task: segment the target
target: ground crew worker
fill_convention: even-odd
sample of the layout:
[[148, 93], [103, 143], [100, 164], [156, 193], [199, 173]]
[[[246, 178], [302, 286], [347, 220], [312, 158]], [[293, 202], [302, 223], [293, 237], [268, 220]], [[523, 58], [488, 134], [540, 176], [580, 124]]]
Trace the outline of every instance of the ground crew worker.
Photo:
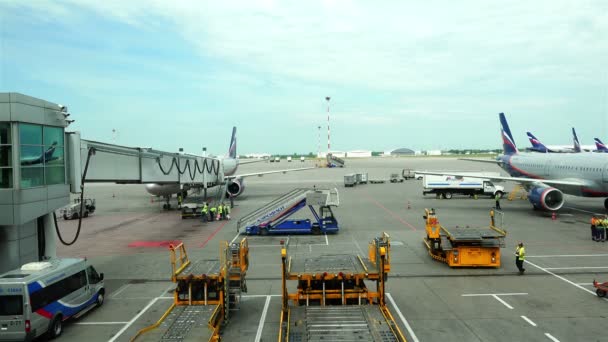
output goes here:
[[223, 203], [220, 203], [217, 207], [217, 217], [218, 221], [222, 219], [223, 219]]
[[593, 241], [597, 241], [597, 233], [598, 217], [597, 219], [594, 215], [591, 219], [591, 231], [592, 239]]
[[182, 202], [182, 195], [180, 194], [178, 194], [177, 198], [178, 204], [178, 208], [181, 208]]
[[598, 236], [596, 241], [600, 241], [605, 242], [606, 240], [606, 228], [608, 225], [608, 218], [604, 217], [603, 219], [600, 219], [600, 223], [597, 227], [598, 231]]
[[525, 268], [523, 268], [523, 264], [525, 259], [525, 250], [524, 246], [522, 242], [519, 242], [518, 246], [517, 246], [515, 254], [516, 256], [516, 265], [519, 270], [519, 275], [523, 275], [525, 271]]
[[226, 204], [224, 207], [224, 211], [225, 217], [227, 220], [230, 220], [230, 212], [231, 210], [230, 205]]
[[217, 209], [215, 206], [211, 206], [210, 210], [209, 208], [210, 214], [210, 221], [214, 221]]
[[208, 207], [207, 203], [203, 203], [203, 207], [201, 209], [201, 214], [202, 222], [207, 222], [208, 218]]
[[495, 197], [495, 207], [496, 209], [501, 210], [500, 201], [500, 197], [501, 197], [499, 192], [496, 192]]

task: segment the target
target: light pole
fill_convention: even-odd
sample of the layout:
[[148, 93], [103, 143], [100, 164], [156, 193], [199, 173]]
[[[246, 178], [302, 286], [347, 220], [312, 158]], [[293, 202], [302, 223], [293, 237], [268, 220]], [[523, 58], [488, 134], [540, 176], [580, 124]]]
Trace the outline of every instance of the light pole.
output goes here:
[[325, 97], [325, 98], [327, 102], [327, 122], [328, 140], [328, 148], [327, 152], [329, 155], [330, 151], [330, 98], [329, 96]]
[[318, 129], [318, 149], [317, 158], [321, 158], [320, 151], [320, 138], [321, 132], [320, 134], [321, 127], [319, 124]]

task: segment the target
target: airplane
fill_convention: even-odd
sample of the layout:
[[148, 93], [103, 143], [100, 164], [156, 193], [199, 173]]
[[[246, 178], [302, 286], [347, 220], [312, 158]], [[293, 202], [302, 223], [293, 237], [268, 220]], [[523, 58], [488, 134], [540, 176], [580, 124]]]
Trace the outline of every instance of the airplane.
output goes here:
[[[237, 158], [237, 152], [236, 127], [233, 128], [231, 140], [227, 156], [215, 158], [220, 161], [219, 165], [223, 168], [224, 180], [228, 182], [226, 189], [226, 196], [235, 198], [242, 194], [245, 189], [245, 185], [244, 178], [254, 176], [262, 176], [268, 174], [293, 172], [313, 169], [316, 167], [311, 167], [288, 169], [267, 171], [239, 174], [235, 174], [239, 165], [267, 161], [263, 159], [243, 161]], [[185, 198], [189, 190], [195, 190], [201, 186], [181, 185], [179, 183], [161, 184], [154, 184], [146, 184], [146, 191], [151, 194], [160, 197], [164, 197], [166, 201], [164, 208], [169, 209], [170, 207], [169, 200], [175, 194], [181, 194]]]
[[574, 128], [572, 128], [573, 138], [573, 146], [561, 145], [545, 145], [537, 138], [530, 132], [527, 132], [527, 135], [532, 146], [529, 150], [530, 151], [545, 153], [576, 153], [585, 151], [587, 152], [596, 150], [596, 146], [586, 145], [581, 145], [578, 139], [576, 132]]
[[[501, 134], [503, 142], [503, 154], [496, 157], [496, 160], [463, 158], [463, 160], [492, 163], [497, 164], [511, 176], [507, 177], [497, 176], [484, 176], [484, 178], [496, 181], [513, 181], [522, 184], [528, 192], [528, 197], [534, 209], [542, 209], [552, 211], [558, 211], [564, 204], [564, 194], [585, 197], [608, 197], [608, 155], [603, 153], [522, 153], [517, 148], [504, 113], [500, 113], [499, 117], [501, 124]], [[421, 174], [440, 175], [465, 176], [454, 172], [447, 173], [423, 171], [417, 172]], [[604, 206], [608, 210], [608, 198], [604, 202]]]
[[22, 157], [20, 161], [21, 165], [33, 165], [47, 163], [51, 161], [59, 159], [59, 156], [53, 156], [54, 152], [56, 151], [56, 147], [58, 143], [55, 140], [48, 149], [42, 154], [38, 156], [30, 157]]
[[608, 152], [608, 147], [598, 138], [594, 138], [597, 149], [596, 151], [599, 152]]

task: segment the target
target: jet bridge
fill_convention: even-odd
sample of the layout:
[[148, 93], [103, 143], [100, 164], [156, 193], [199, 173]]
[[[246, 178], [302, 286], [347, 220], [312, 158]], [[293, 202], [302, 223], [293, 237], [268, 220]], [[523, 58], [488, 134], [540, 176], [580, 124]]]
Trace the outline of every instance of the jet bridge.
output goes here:
[[157, 150], [151, 148], [129, 147], [82, 139], [79, 132], [65, 132], [71, 121], [67, 107], [18, 93], [0, 93], [0, 236], [6, 237], [0, 240], [0, 272], [15, 268], [25, 263], [56, 257], [56, 223], [53, 213], [58, 209], [69, 204], [69, 193], [83, 193], [84, 183], [95, 182], [107, 182], [129, 184], [139, 184], [154, 183], [187, 185], [205, 188], [224, 183], [223, 165], [219, 159]]

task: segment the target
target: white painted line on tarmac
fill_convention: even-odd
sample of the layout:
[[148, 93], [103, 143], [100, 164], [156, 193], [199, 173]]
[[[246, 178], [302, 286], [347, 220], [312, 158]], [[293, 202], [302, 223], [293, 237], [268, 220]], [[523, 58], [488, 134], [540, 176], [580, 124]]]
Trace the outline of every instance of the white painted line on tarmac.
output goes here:
[[577, 285], [586, 286], [591, 286], [594, 284], [592, 283], [576, 283]]
[[462, 294], [461, 296], [465, 297], [480, 296], [509, 296], [524, 295], [528, 295], [528, 293], [483, 293], [481, 294]]
[[515, 309], [499, 297], [497, 295], [493, 295], [491, 296], [500, 302], [508, 308], [512, 310], [513, 309]]
[[526, 255], [526, 258], [535, 258], [533, 257], [540, 258], [545, 258], [564, 257], [604, 257], [608, 256], [608, 254], [581, 254], [579, 255]]
[[330, 246], [329, 245], [328, 238], [327, 234], [325, 234], [325, 237], [326, 245]]
[[550, 334], [549, 333], [545, 333], [545, 336], [554, 342], [560, 342], [559, 340]]
[[521, 315], [523, 316], [519, 316], [531, 325], [535, 327], [538, 325], [531, 320], [525, 316]]
[[385, 294], [389, 300], [399, 316], [401, 320], [408, 332], [413, 342], [419, 342], [419, 341], [413, 330], [406, 319], [405, 318], [393, 299], [393, 298], [390, 293]]
[[243, 295], [240, 297], [247, 298], [256, 298], [265, 297], [263, 298], [270, 297], [281, 297], [281, 295], [279, 294], [275, 294], [273, 295]]
[[573, 210], [578, 211], [595, 215], [602, 215], [606, 213], [598, 213], [585, 210], [571, 207], [564, 206], [563, 208], [565, 208]]
[[121, 287], [109, 297], [114, 298], [121, 293], [127, 288], [133, 284], [126, 284]]
[[129, 323], [127, 322], [76, 322], [72, 324], [79, 325], [121, 325]]
[[236, 239], [240, 236], [240, 233], [236, 233], [238, 234], [231, 240], [230, 244], [234, 243]]
[[586, 269], [608, 269], [608, 266], [604, 267], [605, 266], [581, 266], [577, 267], [554, 267], [544, 268], [547, 270], [567, 270]]
[[[540, 270], [568, 283], [569, 284], [574, 286], [596, 297], [596, 293], [588, 289], [569, 280], [546, 269], [531, 262], [526, 260], [525, 263], [537, 268]], [[608, 300], [607, 298], [603, 298], [601, 299]]]
[[267, 313], [269, 305], [271, 298], [272, 297], [267, 295], [266, 300], [260, 320], [258, 327], [257, 334], [256, 332], [255, 342], [260, 342], [263, 328]]
[[153, 299], [145, 306], [143, 310], [142, 310], [128, 322], [126, 323], [124, 327], [115, 334], [108, 342], [115, 342], [131, 325], [149, 309], [159, 298], [158, 297]]

